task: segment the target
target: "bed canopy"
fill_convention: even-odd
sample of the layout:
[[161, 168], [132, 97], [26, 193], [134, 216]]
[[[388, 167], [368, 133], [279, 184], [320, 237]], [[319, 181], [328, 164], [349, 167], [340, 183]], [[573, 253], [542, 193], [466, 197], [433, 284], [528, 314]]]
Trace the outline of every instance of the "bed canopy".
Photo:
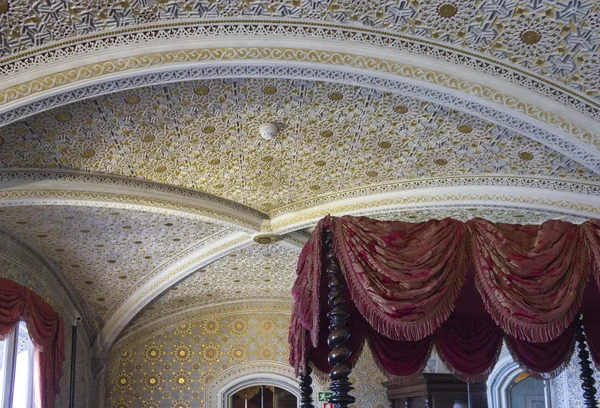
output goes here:
[[540, 225], [499, 224], [480, 219], [463, 222], [451, 219], [433, 220], [423, 223], [373, 220], [365, 217], [327, 217], [320, 221], [300, 254], [293, 294], [295, 301], [289, 333], [290, 361], [301, 381], [302, 408], [312, 407], [311, 373], [313, 368], [329, 375], [332, 395], [329, 401], [342, 408], [354, 402], [348, 377], [363, 347], [368, 344], [376, 362], [389, 376], [407, 378], [421, 374], [434, 346], [442, 360], [456, 377], [470, 383], [485, 381], [494, 366], [504, 341], [515, 360], [531, 375], [538, 378], [551, 378], [559, 374], [571, 358], [577, 342], [581, 364], [582, 390], [586, 407], [596, 407], [590, 355], [596, 367], [600, 367], [600, 230], [600, 220], [593, 220], [577, 225], [561, 221], [548, 221]]

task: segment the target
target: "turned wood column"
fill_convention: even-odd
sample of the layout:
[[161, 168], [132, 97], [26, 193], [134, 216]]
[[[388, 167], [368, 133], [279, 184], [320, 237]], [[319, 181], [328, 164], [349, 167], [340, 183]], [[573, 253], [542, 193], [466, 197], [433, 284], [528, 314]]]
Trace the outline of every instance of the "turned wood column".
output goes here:
[[342, 277], [340, 265], [333, 248], [333, 237], [330, 229], [326, 228], [324, 233], [325, 243], [324, 251], [327, 262], [326, 269], [329, 290], [328, 301], [329, 311], [327, 315], [329, 320], [329, 334], [327, 342], [331, 351], [328, 356], [328, 361], [331, 368], [329, 375], [331, 381], [329, 389], [334, 395], [329, 398], [329, 402], [335, 404], [335, 408], [346, 408], [351, 404], [355, 402], [355, 398], [348, 393], [353, 389], [349, 381], [349, 376], [352, 370], [350, 359], [351, 353], [347, 343], [351, 335], [347, 327], [348, 313], [345, 312], [345, 300], [342, 294]]
[[312, 396], [313, 391], [312, 386], [312, 381], [311, 374], [312, 370], [309, 364], [307, 364], [306, 371], [306, 375], [303, 375], [301, 371], [300, 376], [300, 387], [301, 395], [300, 408], [314, 408]]
[[590, 356], [587, 348], [585, 335], [583, 327], [583, 315], [576, 316], [577, 321], [576, 324], [576, 338], [578, 349], [578, 355], [580, 359], [580, 364], [581, 370], [580, 379], [582, 380], [583, 398], [583, 404], [585, 408], [597, 408], [596, 395], [595, 380], [593, 377], [593, 371], [591, 367]]

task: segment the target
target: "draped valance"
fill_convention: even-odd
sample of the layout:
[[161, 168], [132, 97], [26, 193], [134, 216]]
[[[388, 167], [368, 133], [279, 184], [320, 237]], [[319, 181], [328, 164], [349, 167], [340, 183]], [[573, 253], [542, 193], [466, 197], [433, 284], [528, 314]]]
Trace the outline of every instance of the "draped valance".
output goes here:
[[38, 374], [39, 394], [35, 396], [35, 408], [54, 408], [56, 396], [60, 390], [59, 381], [63, 374], [63, 364], [65, 357], [64, 346], [64, 326], [62, 317], [41, 297], [28, 288], [7, 279], [0, 278], [0, 341], [10, 335], [20, 321], [25, 321], [29, 334], [34, 346], [34, 356]]
[[295, 301], [290, 330], [290, 362], [298, 371], [310, 362], [320, 371], [329, 372], [327, 338], [327, 287], [321, 272], [326, 261], [323, 251], [323, 234], [326, 227], [333, 237], [333, 251], [341, 265], [351, 337], [347, 344], [355, 360], [367, 341], [377, 364], [391, 375], [409, 376], [421, 373], [434, 345], [443, 360], [456, 376], [468, 382], [482, 382], [491, 371], [504, 341], [515, 359], [530, 373], [538, 377], [549, 377], [558, 374], [570, 359], [573, 352], [576, 316], [583, 312], [586, 335], [596, 364], [600, 362], [600, 302], [597, 285], [600, 280], [600, 221], [591, 221], [578, 225], [560, 221], [549, 221], [539, 225], [497, 224], [479, 218], [464, 222], [451, 219], [436, 220], [420, 223], [375, 220], [364, 217], [328, 217], [320, 221], [300, 255], [293, 293]]

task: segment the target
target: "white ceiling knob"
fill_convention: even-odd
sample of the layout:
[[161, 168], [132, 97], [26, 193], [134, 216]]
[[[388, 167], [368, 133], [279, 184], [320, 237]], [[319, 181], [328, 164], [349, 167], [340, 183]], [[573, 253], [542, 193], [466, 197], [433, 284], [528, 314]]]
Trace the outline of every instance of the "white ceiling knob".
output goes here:
[[272, 123], [266, 123], [261, 125], [260, 124], [259, 131], [260, 135], [263, 139], [267, 140], [271, 140], [272, 139], [277, 135], [278, 131], [278, 129], [276, 125]]

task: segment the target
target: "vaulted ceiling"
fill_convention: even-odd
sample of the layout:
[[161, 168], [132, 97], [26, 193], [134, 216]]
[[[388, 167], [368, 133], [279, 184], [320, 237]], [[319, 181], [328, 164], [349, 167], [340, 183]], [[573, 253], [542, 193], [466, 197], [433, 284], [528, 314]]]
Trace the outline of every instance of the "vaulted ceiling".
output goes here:
[[[270, 300], [289, 302], [297, 254], [316, 220], [327, 214], [363, 214], [380, 218], [419, 221], [450, 216], [461, 219], [481, 217], [504, 223], [539, 223], [554, 217], [576, 222], [598, 215], [600, 203], [600, 6], [591, 0], [365, 1], [325, 0], [237, 1], [72, 1], [0, 0], [0, 230], [24, 243], [51, 265], [83, 317], [96, 357], [105, 355], [122, 330], [143, 326], [157, 317], [217, 303]], [[276, 124], [279, 133], [272, 141], [261, 139], [258, 129], [264, 123]], [[276, 242], [267, 246], [253, 242], [263, 235]]]

